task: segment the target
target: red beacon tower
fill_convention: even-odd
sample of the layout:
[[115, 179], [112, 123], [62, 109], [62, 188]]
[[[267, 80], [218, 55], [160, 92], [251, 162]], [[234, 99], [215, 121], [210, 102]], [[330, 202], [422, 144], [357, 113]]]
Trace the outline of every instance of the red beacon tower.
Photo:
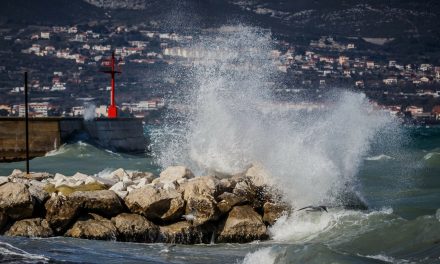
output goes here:
[[110, 106], [108, 106], [108, 118], [117, 118], [118, 116], [117, 107], [115, 101], [115, 75], [116, 73], [120, 74], [121, 72], [117, 61], [116, 63], [115, 54], [113, 51], [111, 58], [107, 60], [103, 61], [102, 65], [103, 67], [104, 68], [100, 71], [111, 75], [111, 99]]

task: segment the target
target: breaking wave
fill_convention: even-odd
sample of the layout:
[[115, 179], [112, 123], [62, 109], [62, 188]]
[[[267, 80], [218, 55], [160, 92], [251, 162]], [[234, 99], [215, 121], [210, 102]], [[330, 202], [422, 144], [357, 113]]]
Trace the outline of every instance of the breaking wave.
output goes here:
[[[164, 130], [174, 132], [158, 134], [153, 137], [153, 152], [159, 164], [163, 167], [178, 164], [184, 164], [201, 176], [213, 171], [232, 174], [240, 172], [253, 163], [261, 164], [271, 175], [275, 183], [283, 189], [288, 200], [293, 204], [298, 206], [328, 202], [334, 202], [336, 194], [343, 189], [354, 188], [358, 169], [368, 152], [370, 145], [377, 137], [386, 138], [389, 131], [397, 129], [392, 118], [380, 111], [374, 109], [364, 94], [339, 91], [328, 92], [321, 100], [303, 100], [295, 99], [289, 103], [281, 103], [273, 97], [273, 92], [276, 88], [277, 66], [270, 56], [274, 46], [270, 33], [256, 28], [239, 25], [221, 28], [218, 32], [201, 37], [200, 41], [191, 48], [204, 55], [196, 59], [191, 71], [192, 81], [173, 101], [187, 111], [176, 111], [169, 115]], [[305, 104], [315, 106], [305, 109], [298, 107]]]

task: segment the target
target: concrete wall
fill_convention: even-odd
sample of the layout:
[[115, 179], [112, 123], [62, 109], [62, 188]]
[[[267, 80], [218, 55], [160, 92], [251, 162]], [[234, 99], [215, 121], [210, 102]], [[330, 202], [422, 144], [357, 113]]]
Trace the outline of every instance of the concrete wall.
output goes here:
[[[17, 118], [15, 119], [0, 119], [0, 161], [7, 161], [22, 160], [26, 158], [25, 148], [25, 123], [23, 118]], [[48, 152], [57, 148], [60, 146], [61, 142], [59, 131], [59, 122], [55, 119], [40, 119], [36, 120], [31, 120], [29, 124], [29, 138], [30, 156], [33, 157], [41, 156]]]
[[[142, 153], [146, 151], [147, 141], [143, 133], [143, 126], [141, 120], [132, 118], [108, 119], [97, 119], [93, 121], [85, 121], [79, 118], [36, 118], [30, 120], [29, 132], [30, 146], [30, 157], [42, 156], [46, 153], [57, 148], [64, 143], [69, 142], [79, 134], [83, 134], [87, 136], [90, 143], [97, 145], [104, 148], [120, 152], [135, 153]], [[24, 118], [0, 118], [0, 161], [8, 161], [21, 160], [25, 159], [25, 122]]]
[[84, 121], [84, 129], [89, 135], [93, 142], [95, 142], [100, 146], [104, 148], [120, 152], [138, 153], [142, 153], [146, 151], [147, 141], [144, 135], [142, 122], [140, 119], [128, 118], [121, 118], [117, 119], [97, 119], [93, 121]]

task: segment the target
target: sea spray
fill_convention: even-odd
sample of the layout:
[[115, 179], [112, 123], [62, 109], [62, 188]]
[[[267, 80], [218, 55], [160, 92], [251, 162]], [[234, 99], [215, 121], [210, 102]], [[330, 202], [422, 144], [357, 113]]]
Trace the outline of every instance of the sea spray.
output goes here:
[[272, 97], [272, 93], [277, 87], [273, 84], [278, 75], [277, 66], [270, 55], [275, 46], [270, 33], [256, 28], [239, 25], [221, 28], [215, 33], [211, 33], [201, 37], [199, 41], [191, 47], [198, 55], [191, 70], [192, 81], [174, 101], [185, 107], [186, 111], [175, 112], [169, 116], [165, 128], [168, 132], [153, 136], [153, 152], [162, 167], [177, 164], [183, 164], [190, 167], [196, 174], [201, 175], [214, 171], [232, 174], [240, 172], [253, 163], [261, 164], [272, 176], [274, 181], [284, 192], [286, 197], [295, 207], [321, 203], [335, 203], [339, 193], [354, 188], [358, 169], [369, 149], [371, 141], [380, 133], [384, 134], [395, 123], [388, 115], [374, 108], [364, 94], [338, 91], [328, 92], [321, 102], [305, 101], [281, 104]]

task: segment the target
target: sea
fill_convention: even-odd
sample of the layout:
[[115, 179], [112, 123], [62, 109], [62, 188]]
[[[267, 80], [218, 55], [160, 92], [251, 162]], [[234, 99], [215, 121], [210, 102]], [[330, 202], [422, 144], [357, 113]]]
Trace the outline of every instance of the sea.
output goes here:
[[[28, 238], [0, 236], [0, 262], [7, 263], [227, 263], [235, 264], [316, 263], [440, 263], [440, 127], [405, 125], [372, 102], [360, 91], [349, 91], [335, 88], [320, 92], [319, 98], [307, 99], [300, 95], [287, 102], [279, 102], [273, 94], [283, 90], [273, 59], [274, 39], [269, 32], [245, 25], [232, 25], [200, 38], [192, 48], [203, 54], [191, 68], [191, 81], [182, 85], [182, 92], [166, 100], [174, 103], [160, 125], [144, 127], [151, 140], [150, 153], [140, 156], [122, 154], [99, 148], [85, 141], [68, 144], [30, 162], [31, 170], [71, 175], [78, 172], [100, 176], [117, 169], [149, 171], [157, 174], [165, 167], [178, 164], [186, 165], [199, 177], [215, 172], [230, 174], [241, 172], [251, 164], [257, 164], [266, 170], [272, 183], [280, 189], [285, 200], [295, 208], [313, 205], [328, 205], [328, 212], [295, 211], [289, 216], [282, 216], [269, 230], [270, 240], [242, 244], [175, 245], [130, 243], [111, 241], [94, 241], [61, 237], [49, 238]], [[352, 193], [368, 205], [368, 210], [345, 209], [351, 202], [343, 198], [346, 193]], [[0, 175], [9, 175], [13, 169], [24, 169], [24, 162], [0, 163]], [[170, 72], [169, 76], [178, 78], [180, 72]]]

